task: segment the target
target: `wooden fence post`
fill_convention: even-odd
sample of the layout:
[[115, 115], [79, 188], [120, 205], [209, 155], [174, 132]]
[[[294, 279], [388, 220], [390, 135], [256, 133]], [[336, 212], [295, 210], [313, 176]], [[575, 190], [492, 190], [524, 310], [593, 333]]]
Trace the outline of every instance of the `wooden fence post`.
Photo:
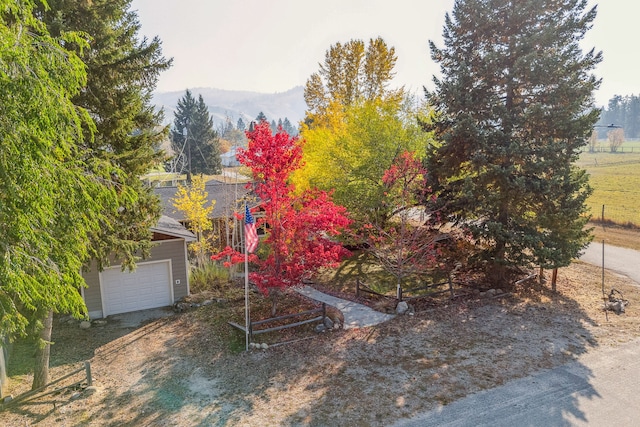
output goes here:
[[359, 297], [360, 295], [360, 282], [359, 278], [356, 278], [356, 297]]
[[449, 276], [448, 274], [449, 291], [450, 289], [451, 298], [454, 298], [455, 296], [452, 282], [450, 274]]
[[325, 324], [326, 314], [326, 303], [323, 302], [322, 305], [322, 319], [323, 325]]
[[87, 380], [87, 384], [88, 386], [92, 386], [92, 378], [90, 362], [86, 361], [84, 362], [86, 375]]

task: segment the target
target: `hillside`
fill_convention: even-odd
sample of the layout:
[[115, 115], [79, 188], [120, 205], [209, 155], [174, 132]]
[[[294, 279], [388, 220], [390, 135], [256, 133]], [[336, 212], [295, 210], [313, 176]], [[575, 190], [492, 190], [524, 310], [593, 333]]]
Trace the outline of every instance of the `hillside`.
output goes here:
[[[269, 94], [255, 92], [226, 90], [211, 88], [190, 88], [194, 97], [202, 96], [209, 109], [216, 126], [224, 122], [227, 116], [235, 124], [241, 116], [247, 125], [253, 119], [262, 111], [270, 121], [287, 118], [295, 127], [303, 119], [306, 106], [304, 99], [302, 86], [297, 86], [285, 92]], [[154, 93], [153, 102], [157, 107], [165, 109], [165, 123], [173, 122], [175, 108], [179, 99], [184, 96], [185, 91]]]

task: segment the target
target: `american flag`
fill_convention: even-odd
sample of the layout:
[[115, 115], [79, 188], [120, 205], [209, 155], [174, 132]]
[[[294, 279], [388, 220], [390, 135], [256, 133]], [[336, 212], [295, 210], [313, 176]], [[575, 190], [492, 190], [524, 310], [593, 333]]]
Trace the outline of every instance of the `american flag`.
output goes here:
[[257, 247], [259, 239], [257, 233], [256, 228], [255, 221], [249, 210], [248, 205], [245, 204], [245, 244], [246, 252], [250, 253], [254, 252]]

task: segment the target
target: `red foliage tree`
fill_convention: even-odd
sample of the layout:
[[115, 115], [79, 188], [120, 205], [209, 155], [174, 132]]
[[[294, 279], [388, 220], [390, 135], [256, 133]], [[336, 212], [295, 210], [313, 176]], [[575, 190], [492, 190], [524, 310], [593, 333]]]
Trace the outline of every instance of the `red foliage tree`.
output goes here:
[[[320, 267], [333, 266], [350, 253], [334, 238], [342, 233], [350, 224], [345, 208], [334, 204], [329, 193], [313, 190], [296, 193], [293, 185], [288, 182], [290, 174], [302, 166], [302, 142], [296, 137], [292, 137], [282, 130], [273, 135], [268, 123], [264, 122], [256, 125], [253, 131], [247, 132], [248, 146], [247, 150], [240, 150], [237, 156], [239, 162], [252, 170], [254, 191], [261, 201], [265, 217], [257, 219], [257, 226], [266, 225], [268, 231], [267, 237], [259, 244], [269, 246], [268, 255], [263, 259], [252, 259], [258, 270], [250, 274], [250, 278], [266, 296], [272, 289], [278, 289], [299, 284], [302, 279], [313, 275]], [[212, 259], [218, 259], [223, 256], [232, 254], [228, 248], [223, 254], [214, 255]], [[236, 255], [231, 261], [241, 259]]]
[[385, 173], [382, 180], [385, 187], [385, 200], [392, 208], [392, 217], [385, 225], [371, 224], [365, 226], [364, 237], [368, 244], [368, 252], [378, 259], [382, 267], [396, 278], [398, 297], [403, 280], [412, 275], [419, 274], [437, 265], [437, 252], [435, 244], [438, 238], [426, 224], [435, 218], [430, 218], [417, 208], [425, 205], [426, 200], [430, 197], [430, 190], [426, 178], [427, 172], [413, 153], [405, 152], [399, 156]]

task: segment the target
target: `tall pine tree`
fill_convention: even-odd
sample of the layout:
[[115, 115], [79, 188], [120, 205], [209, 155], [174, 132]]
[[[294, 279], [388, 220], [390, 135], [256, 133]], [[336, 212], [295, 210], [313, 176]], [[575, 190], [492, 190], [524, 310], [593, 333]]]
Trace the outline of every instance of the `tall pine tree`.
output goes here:
[[[160, 38], [139, 38], [140, 25], [136, 13], [130, 10], [131, 0], [97, 0], [87, 1], [65, 0], [48, 0], [48, 7], [40, 6], [39, 14], [52, 36], [57, 37], [69, 31], [82, 31], [90, 36], [90, 47], [82, 49], [74, 44], [65, 45], [77, 53], [86, 65], [87, 86], [73, 97], [74, 104], [87, 110], [94, 120], [96, 129], [92, 138], [87, 135], [82, 147], [84, 157], [88, 160], [99, 158], [110, 162], [122, 170], [116, 178], [119, 185], [135, 192], [137, 198], [121, 197], [120, 207], [92, 238], [91, 256], [102, 266], [113, 252], [125, 265], [132, 267], [140, 254], [146, 255], [150, 247], [149, 227], [155, 225], [160, 215], [160, 206], [156, 195], [142, 183], [139, 177], [163, 162], [164, 154], [159, 148], [160, 141], [167, 135], [162, 126], [163, 113], [155, 111], [151, 99], [159, 74], [170, 67], [171, 61], [162, 57]], [[89, 161], [89, 165], [97, 163]]]
[[87, 67], [73, 51], [76, 46], [90, 47], [76, 33], [66, 32], [60, 37], [51, 37], [32, 1], [3, 1], [0, 11], [0, 86], [3, 100], [0, 104], [0, 236], [0, 330], [11, 337], [25, 334], [36, 341], [33, 389], [48, 383], [48, 363], [53, 313], [65, 313], [80, 317], [87, 314], [79, 289], [85, 284], [80, 271], [92, 254], [92, 237], [111, 224], [125, 200], [135, 203], [138, 195], [119, 180], [127, 174], [99, 151], [91, 149], [91, 139], [84, 140], [96, 130], [90, 115], [100, 119], [94, 112], [79, 108], [75, 100], [87, 84]]
[[444, 49], [430, 42], [432, 58], [441, 65], [442, 79], [435, 79], [436, 91], [427, 92], [428, 101], [438, 110], [432, 127], [441, 143], [433, 147], [428, 168], [432, 176], [431, 183], [439, 193], [440, 207], [448, 218], [459, 220], [482, 246], [482, 256], [488, 263], [488, 272], [497, 283], [505, 280], [508, 267], [537, 265], [552, 268], [568, 265], [588, 242], [589, 233], [583, 229], [587, 220], [584, 202], [590, 191], [585, 172], [574, 166], [580, 150], [587, 142], [600, 112], [593, 108], [593, 93], [600, 83], [591, 72], [602, 57], [592, 50], [585, 54], [578, 45], [596, 17], [596, 8], [587, 10], [587, 0], [529, 0], [518, 2], [507, 0], [456, 0], [452, 15], [447, 14], [444, 30]]
[[218, 136], [213, 127], [213, 120], [201, 95], [195, 100], [190, 90], [186, 90], [185, 96], [179, 100], [174, 115], [174, 123], [171, 133], [171, 144], [175, 155], [173, 165], [178, 172], [187, 173], [187, 178], [190, 182], [192, 174], [219, 174], [221, 170], [221, 163]]

